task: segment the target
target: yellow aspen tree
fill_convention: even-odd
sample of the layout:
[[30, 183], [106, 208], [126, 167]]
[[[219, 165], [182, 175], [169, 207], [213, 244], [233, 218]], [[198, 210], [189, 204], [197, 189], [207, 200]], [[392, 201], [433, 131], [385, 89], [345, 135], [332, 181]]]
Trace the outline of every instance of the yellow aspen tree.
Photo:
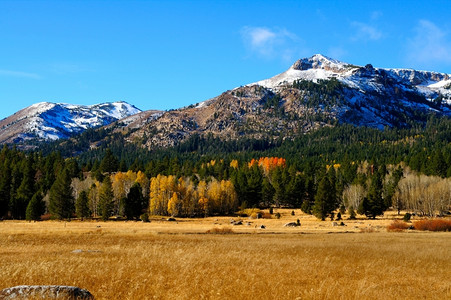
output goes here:
[[137, 183], [139, 183], [142, 188], [143, 196], [148, 195], [149, 191], [149, 180], [145, 174], [144, 172], [138, 171], [138, 173], [136, 173], [136, 177], [132, 184], [136, 182]]
[[167, 210], [170, 215], [175, 216], [179, 215], [178, 208], [179, 204], [179, 200], [176, 192], [173, 192], [173, 196], [170, 199], [168, 203], [168, 207]]
[[238, 160], [235, 159], [230, 162], [230, 167], [235, 168], [233, 169], [238, 169], [238, 165], [239, 166]]

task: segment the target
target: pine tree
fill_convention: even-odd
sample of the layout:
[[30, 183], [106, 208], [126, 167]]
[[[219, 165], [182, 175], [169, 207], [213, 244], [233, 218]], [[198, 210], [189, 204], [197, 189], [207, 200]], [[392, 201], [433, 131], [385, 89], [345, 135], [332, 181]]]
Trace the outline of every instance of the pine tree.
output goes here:
[[262, 200], [265, 206], [267, 207], [273, 204], [273, 200], [275, 192], [274, 188], [273, 187], [269, 181], [267, 177], [264, 177], [262, 181], [262, 193], [261, 191], [262, 196]]
[[99, 194], [99, 212], [102, 220], [104, 221], [108, 220], [111, 215], [112, 210], [113, 206], [113, 201], [114, 195], [113, 193], [111, 180], [109, 176], [105, 176], [105, 177], [102, 183]]
[[75, 203], [75, 209], [77, 217], [82, 219], [90, 217], [89, 200], [88, 194], [85, 190], [81, 191]]
[[134, 219], [138, 218], [141, 214], [142, 210], [144, 207], [142, 189], [140, 184], [139, 183], [135, 183], [130, 189], [130, 190], [125, 200], [125, 205], [124, 209], [127, 219]]
[[41, 192], [38, 192], [34, 194], [32, 198], [28, 204], [26, 211], [26, 220], [30, 221], [32, 220], [37, 221], [41, 219], [41, 215], [44, 213], [45, 209], [45, 205], [43, 201], [43, 197]]
[[332, 184], [328, 176], [326, 175], [322, 177], [318, 187], [313, 208], [313, 214], [318, 218], [324, 221], [327, 216], [331, 214], [336, 207], [336, 200], [335, 189]]
[[359, 208], [359, 213], [364, 214], [369, 218], [375, 219], [376, 216], [383, 215], [385, 208], [384, 200], [382, 197], [382, 191], [383, 187], [382, 180], [381, 176], [382, 176], [381, 172], [376, 172], [372, 179], [371, 184], [369, 188], [367, 197], [364, 198]]
[[118, 159], [114, 156], [110, 149], [107, 149], [103, 159], [101, 163], [100, 164], [100, 171], [108, 173], [115, 172], [117, 171], [119, 167], [119, 163]]
[[56, 218], [61, 220], [67, 218], [71, 218], [74, 211], [74, 199], [72, 194], [73, 190], [71, 186], [71, 180], [69, 172], [66, 168], [57, 177], [55, 182], [52, 186], [49, 193], [49, 212]]
[[0, 218], [3, 218], [7, 214], [10, 201], [11, 189], [11, 170], [10, 166], [9, 159], [6, 158], [0, 171]]
[[33, 167], [34, 160], [32, 154], [22, 163], [23, 167], [23, 175], [21, 183], [19, 187], [15, 196], [15, 203], [13, 211], [13, 218], [18, 219], [24, 219], [25, 217], [28, 204], [35, 192], [35, 171]]

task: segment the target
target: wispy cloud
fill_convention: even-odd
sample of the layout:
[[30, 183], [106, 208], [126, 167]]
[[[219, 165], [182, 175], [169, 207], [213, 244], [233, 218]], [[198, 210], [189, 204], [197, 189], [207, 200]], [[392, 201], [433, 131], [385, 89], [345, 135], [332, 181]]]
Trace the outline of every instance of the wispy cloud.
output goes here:
[[0, 69], [0, 76], [13, 77], [23, 78], [36, 79], [41, 79], [41, 76], [37, 74], [28, 72], [17, 71], [11, 70]]
[[356, 33], [355, 34], [352, 38], [354, 40], [368, 40], [375, 41], [380, 40], [383, 36], [383, 34], [381, 30], [377, 28], [377, 26], [365, 23], [359, 22], [352, 22], [351, 25], [356, 29]]
[[276, 28], [272, 29], [264, 27], [252, 27], [246, 26], [241, 29], [241, 34], [245, 47], [252, 53], [264, 58], [271, 59], [277, 58], [290, 61], [293, 60], [293, 56], [297, 55], [300, 49], [299, 45], [301, 41], [297, 35], [285, 29]]
[[451, 37], [449, 33], [441, 29], [431, 21], [427, 20], [420, 20], [416, 28], [413, 38], [409, 39], [407, 43], [407, 58], [410, 63], [417, 62], [425, 65], [429, 64], [433, 65], [437, 63], [451, 63]]

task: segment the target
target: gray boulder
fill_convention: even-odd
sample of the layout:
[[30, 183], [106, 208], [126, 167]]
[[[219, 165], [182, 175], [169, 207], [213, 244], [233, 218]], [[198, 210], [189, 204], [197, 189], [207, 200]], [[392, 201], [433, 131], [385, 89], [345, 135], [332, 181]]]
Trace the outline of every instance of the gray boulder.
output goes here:
[[93, 295], [87, 290], [77, 287], [69, 286], [47, 285], [23, 285], [21, 286], [17, 286], [4, 289], [0, 291], [0, 299], [4, 300], [15, 299], [45, 299], [90, 300], [94, 299]]

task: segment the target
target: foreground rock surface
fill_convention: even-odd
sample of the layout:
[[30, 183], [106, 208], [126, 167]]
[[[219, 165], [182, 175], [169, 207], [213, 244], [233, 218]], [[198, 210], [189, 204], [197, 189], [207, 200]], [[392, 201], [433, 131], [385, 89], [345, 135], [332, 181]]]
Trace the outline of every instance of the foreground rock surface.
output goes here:
[[46, 299], [89, 300], [93, 300], [94, 298], [92, 294], [87, 290], [76, 287], [70, 286], [59, 286], [55, 285], [41, 286], [37, 286], [23, 285], [4, 289], [0, 291], [0, 300], [13, 299]]

